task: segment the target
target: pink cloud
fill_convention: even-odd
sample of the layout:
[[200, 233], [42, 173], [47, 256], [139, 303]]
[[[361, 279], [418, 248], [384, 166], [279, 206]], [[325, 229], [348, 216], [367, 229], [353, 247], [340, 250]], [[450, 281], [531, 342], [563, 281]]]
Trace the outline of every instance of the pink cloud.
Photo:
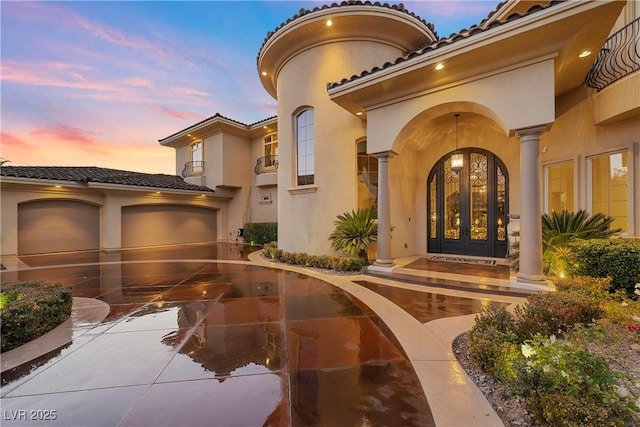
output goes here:
[[118, 90], [118, 86], [87, 80], [82, 73], [83, 67], [78, 67], [72, 64], [52, 63], [21, 63], [13, 61], [4, 61], [0, 64], [1, 76], [1, 81], [24, 85], [45, 86], [87, 90], [114, 91]]
[[31, 131], [30, 135], [40, 138], [51, 139], [58, 141], [63, 141], [76, 144], [89, 145], [94, 145], [96, 141], [84, 130], [72, 126], [61, 124], [56, 124], [48, 127], [37, 129]]
[[184, 96], [209, 97], [209, 95], [205, 92], [193, 87], [185, 86], [172, 86], [168, 88], [171, 93]]
[[0, 141], [3, 148], [10, 148], [25, 149], [29, 147], [29, 144], [25, 141], [13, 135], [8, 133], [2, 132], [0, 135]]
[[155, 109], [168, 116], [182, 120], [199, 121], [203, 119], [203, 117], [199, 115], [188, 112], [178, 110], [168, 107], [163, 106], [159, 106]]

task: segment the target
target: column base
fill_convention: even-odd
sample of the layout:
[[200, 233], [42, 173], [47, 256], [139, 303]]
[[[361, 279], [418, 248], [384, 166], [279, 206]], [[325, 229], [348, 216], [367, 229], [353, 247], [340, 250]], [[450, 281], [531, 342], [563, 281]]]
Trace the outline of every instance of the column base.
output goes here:
[[542, 275], [535, 275], [524, 273], [519, 272], [516, 276], [517, 281], [522, 283], [538, 285], [547, 286], [547, 281], [546, 276]]
[[393, 264], [392, 260], [386, 261], [388, 260], [376, 260], [376, 261], [373, 265], [369, 265], [367, 268], [368, 271], [379, 272], [392, 272], [397, 266]]

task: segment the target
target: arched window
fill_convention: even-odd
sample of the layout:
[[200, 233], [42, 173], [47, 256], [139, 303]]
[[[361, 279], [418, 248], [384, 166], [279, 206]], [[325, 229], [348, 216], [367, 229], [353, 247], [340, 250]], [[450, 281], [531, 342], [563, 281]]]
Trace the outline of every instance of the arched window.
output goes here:
[[314, 184], [314, 114], [312, 109], [305, 109], [296, 116], [296, 139], [297, 161], [297, 185], [307, 185]]

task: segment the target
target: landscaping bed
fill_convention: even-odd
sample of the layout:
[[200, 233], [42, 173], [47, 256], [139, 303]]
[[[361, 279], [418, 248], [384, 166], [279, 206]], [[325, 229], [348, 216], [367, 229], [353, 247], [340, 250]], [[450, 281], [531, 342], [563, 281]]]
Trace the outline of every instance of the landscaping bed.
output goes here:
[[507, 427], [524, 426], [640, 426], [640, 310], [640, 301], [628, 298], [624, 292], [609, 293], [610, 279], [583, 278], [566, 279], [558, 283], [558, 293], [531, 296], [525, 304], [508, 313], [504, 308], [487, 308], [476, 317], [476, 323], [469, 333], [461, 335], [453, 342], [453, 350], [463, 368], [483, 393]]
[[28, 342], [50, 331], [65, 321], [71, 315], [72, 303], [72, 291], [70, 287], [64, 285], [41, 282], [16, 282], [3, 285], [0, 294], [0, 312], [1, 346], [0, 352], [5, 352]]

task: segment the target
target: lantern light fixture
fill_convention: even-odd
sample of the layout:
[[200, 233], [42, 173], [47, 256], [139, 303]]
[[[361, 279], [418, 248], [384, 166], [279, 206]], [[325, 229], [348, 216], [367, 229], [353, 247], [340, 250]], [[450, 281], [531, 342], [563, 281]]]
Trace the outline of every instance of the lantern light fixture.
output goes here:
[[458, 146], [459, 142], [458, 127], [458, 119], [460, 115], [459, 113], [454, 114], [455, 119], [456, 141], [456, 151], [452, 154], [451, 159], [451, 168], [455, 173], [459, 173], [463, 169], [464, 163], [464, 159], [463, 155], [459, 150]]

